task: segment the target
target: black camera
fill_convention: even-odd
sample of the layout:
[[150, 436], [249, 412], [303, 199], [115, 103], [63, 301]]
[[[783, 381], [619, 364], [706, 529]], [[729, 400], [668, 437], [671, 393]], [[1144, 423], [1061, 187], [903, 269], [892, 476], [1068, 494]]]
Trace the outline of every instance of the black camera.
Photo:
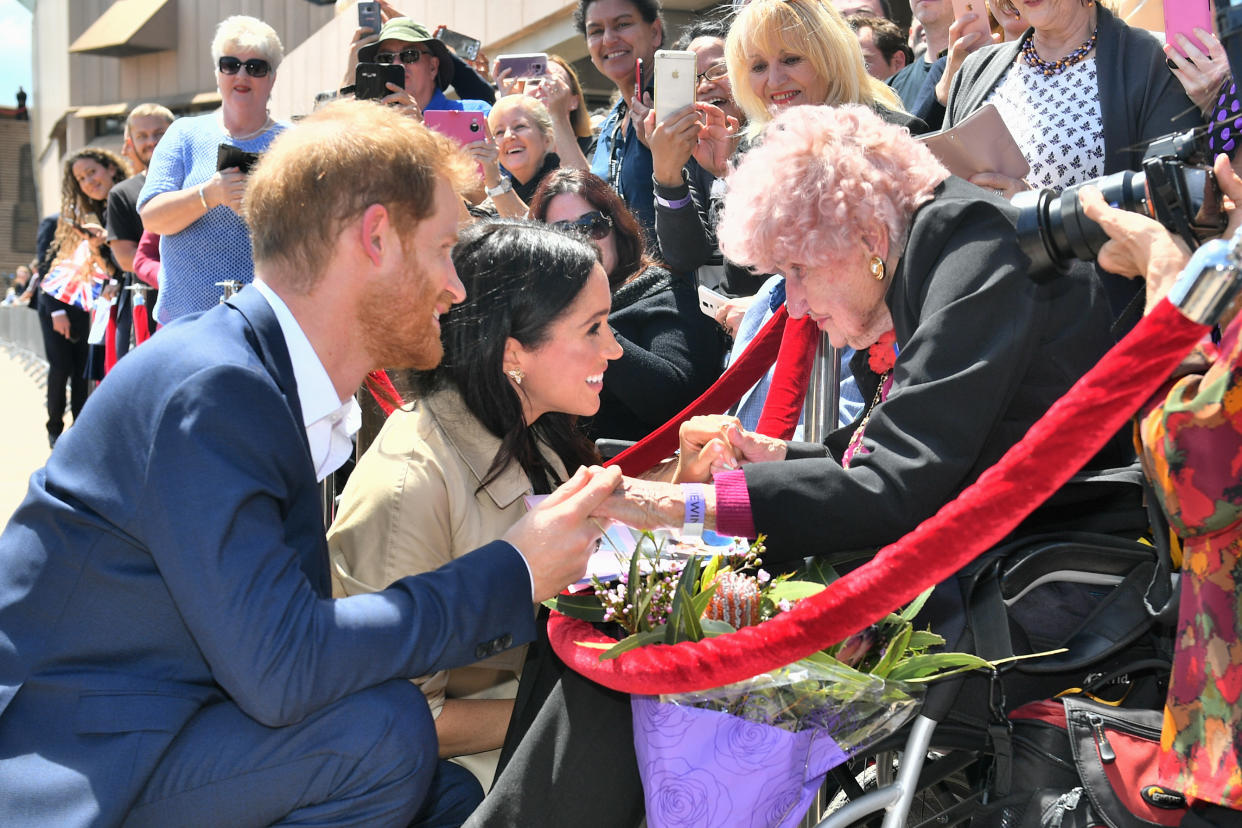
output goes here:
[[1085, 216], [1077, 196], [1084, 185], [1099, 189], [1105, 201], [1119, 209], [1147, 215], [1181, 237], [1192, 249], [1225, 231], [1227, 219], [1213, 170], [1207, 165], [1206, 137], [1193, 130], [1155, 139], [1144, 154], [1141, 171], [1124, 171], [1079, 184], [1061, 191], [1050, 189], [1020, 192], [1012, 201], [1020, 210], [1016, 227], [1020, 245], [1031, 261], [1030, 278], [1042, 282], [1066, 273], [1073, 260], [1094, 260], [1109, 237], [1099, 225]]

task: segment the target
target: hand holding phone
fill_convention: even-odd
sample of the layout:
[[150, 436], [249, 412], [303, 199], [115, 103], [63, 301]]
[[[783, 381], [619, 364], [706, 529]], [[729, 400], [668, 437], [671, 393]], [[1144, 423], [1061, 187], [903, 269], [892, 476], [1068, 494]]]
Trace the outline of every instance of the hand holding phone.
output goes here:
[[521, 54], [505, 54], [498, 57], [495, 63], [495, 72], [497, 76], [506, 69], [510, 70], [508, 78], [514, 80], [522, 78], [541, 77], [545, 75], [548, 61], [547, 53], [523, 53]]
[[721, 307], [728, 301], [727, 297], [701, 284], [698, 288], [699, 308], [706, 315], [710, 317], [715, 318], [717, 310]]
[[1183, 35], [1206, 55], [1210, 50], [1194, 33], [1194, 29], [1198, 28], [1210, 33], [1214, 32], [1212, 16], [1211, 0], [1164, 0], [1163, 4], [1166, 42], [1184, 57], [1189, 58], [1176, 35]]
[[657, 124], [663, 122], [676, 112], [694, 105], [695, 99], [697, 57], [692, 51], [658, 50], [655, 54], [654, 82], [655, 90], [654, 98], [655, 120]]
[[467, 61], [472, 61], [477, 57], [481, 44], [480, 40], [448, 29], [441, 25], [435, 30], [433, 37], [446, 45], [458, 56]]
[[955, 21], [960, 19], [971, 13], [975, 14], [975, 19], [961, 27], [958, 37], [962, 38], [972, 33], [977, 33], [978, 37], [968, 48], [973, 50], [992, 43], [992, 35], [989, 23], [989, 13], [983, 0], [953, 0], [952, 4]]
[[374, 33], [378, 34], [382, 27], [382, 22], [380, 2], [363, 2], [361, 1], [357, 3], [358, 24], [360, 28], [365, 28], [369, 29]]
[[358, 63], [355, 72], [355, 98], [361, 100], [379, 100], [391, 94], [387, 84], [391, 83], [403, 88], [405, 77], [404, 66], [398, 63], [389, 64], [367, 63]]

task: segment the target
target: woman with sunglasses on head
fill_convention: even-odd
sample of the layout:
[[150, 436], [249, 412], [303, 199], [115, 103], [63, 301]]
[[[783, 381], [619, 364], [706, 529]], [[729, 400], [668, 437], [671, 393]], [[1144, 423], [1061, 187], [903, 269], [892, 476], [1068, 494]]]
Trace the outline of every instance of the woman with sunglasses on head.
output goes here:
[[219, 303], [221, 291], [216, 282], [233, 281], [245, 284], [253, 281], [253, 264], [249, 234], [240, 213], [248, 176], [238, 165], [217, 170], [220, 144], [228, 144], [246, 153], [261, 153], [287, 125], [269, 117], [268, 103], [283, 52], [281, 41], [273, 28], [254, 17], [232, 16], [219, 23], [211, 47], [222, 108], [204, 115], [178, 119], [170, 127], [154, 153], [138, 203], [145, 230], [161, 235], [162, 284], [155, 313], [158, 321], [165, 325], [184, 315], [206, 310]]
[[644, 239], [637, 221], [612, 188], [592, 173], [562, 168], [548, 175], [531, 202], [531, 217], [587, 235], [599, 249], [612, 292], [612, 327], [625, 352], [605, 377], [600, 410], [587, 427], [590, 436], [626, 440], [640, 440], [691, 402], [719, 376], [726, 343], [719, 326], [699, 311], [695, 286], [652, 262], [645, 252]]
[[[597, 250], [577, 236], [531, 222], [493, 219], [466, 228], [452, 255], [468, 297], [441, 318], [444, 358], [436, 369], [414, 375], [414, 402], [394, 412], [351, 475], [328, 538], [337, 595], [380, 591], [397, 578], [434, 570], [504, 532], [527, 511], [523, 496], [548, 494], [580, 467], [598, 461], [595, 448], [576, 426], [576, 418], [596, 413], [603, 377], [622, 351], [609, 327], [610, 290]], [[417, 679], [432, 708], [442, 757], [459, 757], [484, 786], [490, 786], [499, 748], [507, 729], [525, 646], [468, 666]]]

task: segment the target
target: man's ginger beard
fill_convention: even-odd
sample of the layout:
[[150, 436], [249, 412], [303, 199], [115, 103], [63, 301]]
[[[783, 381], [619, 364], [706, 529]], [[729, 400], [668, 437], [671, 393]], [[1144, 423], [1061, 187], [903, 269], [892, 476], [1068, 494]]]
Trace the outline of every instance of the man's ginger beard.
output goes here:
[[428, 279], [416, 253], [406, 256], [407, 266], [401, 275], [390, 285], [370, 285], [359, 302], [359, 319], [354, 323], [360, 325], [366, 346], [378, 368], [428, 370], [438, 366], [443, 356], [440, 332], [432, 322], [436, 303], [447, 309], [453, 302], [452, 295], [428, 284]]

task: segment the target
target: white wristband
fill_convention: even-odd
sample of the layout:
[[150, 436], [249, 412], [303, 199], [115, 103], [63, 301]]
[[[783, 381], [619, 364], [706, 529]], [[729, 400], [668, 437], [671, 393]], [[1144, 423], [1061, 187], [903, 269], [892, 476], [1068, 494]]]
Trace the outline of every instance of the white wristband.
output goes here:
[[681, 534], [682, 539], [698, 539], [702, 537], [706, 516], [706, 500], [704, 484], [693, 483], [681, 484], [685, 500], [685, 506], [684, 519]]

